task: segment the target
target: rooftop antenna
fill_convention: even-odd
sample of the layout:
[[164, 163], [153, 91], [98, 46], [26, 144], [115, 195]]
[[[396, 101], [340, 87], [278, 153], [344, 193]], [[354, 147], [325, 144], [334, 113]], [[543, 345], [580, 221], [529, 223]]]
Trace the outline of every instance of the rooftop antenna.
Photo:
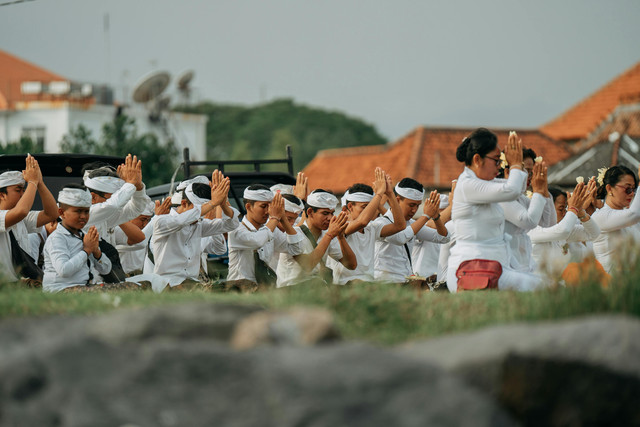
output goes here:
[[182, 100], [185, 104], [189, 104], [192, 91], [190, 84], [194, 77], [196, 73], [192, 70], [187, 70], [182, 72], [177, 79], [177, 88], [181, 96]]

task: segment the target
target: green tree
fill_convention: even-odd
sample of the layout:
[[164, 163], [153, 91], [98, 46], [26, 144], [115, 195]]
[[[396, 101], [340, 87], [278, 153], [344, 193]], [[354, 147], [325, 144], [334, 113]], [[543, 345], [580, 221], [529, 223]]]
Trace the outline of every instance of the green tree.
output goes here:
[[5, 145], [0, 144], [0, 154], [22, 154], [29, 153], [33, 154], [45, 152], [44, 151], [42, 144], [39, 144], [32, 140], [31, 138], [22, 136], [19, 141], [13, 142], [9, 142]]

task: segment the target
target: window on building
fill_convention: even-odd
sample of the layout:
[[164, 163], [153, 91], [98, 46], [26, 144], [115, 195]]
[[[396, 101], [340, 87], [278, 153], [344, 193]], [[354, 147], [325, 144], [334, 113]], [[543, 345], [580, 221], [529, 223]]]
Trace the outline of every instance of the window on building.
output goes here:
[[39, 127], [23, 127], [21, 133], [21, 138], [30, 138], [33, 142], [37, 148], [39, 152], [44, 152], [44, 148], [46, 129], [43, 125]]

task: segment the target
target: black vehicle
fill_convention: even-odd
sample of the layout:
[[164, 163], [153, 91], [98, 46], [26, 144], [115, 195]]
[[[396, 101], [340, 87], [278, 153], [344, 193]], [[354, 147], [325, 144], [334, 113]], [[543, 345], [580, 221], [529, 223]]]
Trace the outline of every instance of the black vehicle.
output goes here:
[[[186, 180], [202, 174], [210, 179], [212, 170], [217, 169], [223, 172], [226, 176], [230, 178], [231, 188], [229, 194], [229, 200], [232, 206], [239, 210], [242, 215], [246, 214], [242, 199], [244, 189], [249, 185], [259, 183], [269, 187], [276, 184], [294, 185], [296, 180], [293, 174], [293, 166], [290, 148], [291, 147], [287, 146], [287, 157], [283, 159], [255, 160], [227, 160], [193, 161], [189, 160], [189, 148], [184, 148], [184, 159], [181, 165]], [[154, 200], [160, 200], [165, 198], [174, 190], [177, 185], [177, 180], [173, 185], [169, 183], [164, 184], [147, 189], [147, 195]], [[269, 172], [261, 171], [261, 166], [267, 164], [286, 164], [289, 172]], [[249, 172], [225, 172], [225, 167], [232, 165], [252, 165], [254, 170]], [[211, 170], [206, 173], [196, 174], [191, 174], [193, 166], [209, 166]]]
[[[43, 175], [44, 182], [55, 198], [57, 198], [58, 193], [67, 183], [82, 183], [82, 175], [81, 170], [84, 164], [97, 161], [101, 161], [116, 167], [124, 162], [125, 158], [117, 156], [104, 156], [89, 154], [82, 154], [60, 153], [58, 154], [33, 154], [32, 156], [37, 160]], [[9, 170], [23, 170], [25, 166], [26, 153], [17, 155], [0, 155], [0, 171]], [[42, 210], [42, 204], [38, 194], [31, 209], [36, 210]]]

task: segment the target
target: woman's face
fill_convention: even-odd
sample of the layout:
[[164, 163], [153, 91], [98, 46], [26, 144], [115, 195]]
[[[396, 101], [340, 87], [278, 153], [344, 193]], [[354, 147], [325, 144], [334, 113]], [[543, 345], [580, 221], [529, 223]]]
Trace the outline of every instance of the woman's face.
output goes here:
[[557, 215], [557, 221], [559, 222], [563, 219], [566, 214], [567, 210], [567, 200], [566, 196], [561, 194], [557, 197], [556, 198], [554, 202], [555, 208]]
[[500, 155], [501, 151], [499, 146], [495, 146], [497, 147], [483, 157], [476, 155], [474, 158], [474, 163], [472, 169], [478, 178], [485, 180], [493, 180], [499, 174], [499, 165], [501, 164]]
[[617, 184], [613, 185], [607, 185], [607, 201], [610, 206], [615, 209], [620, 209], [628, 207], [633, 199], [636, 189], [634, 177], [630, 175], [623, 175]]

